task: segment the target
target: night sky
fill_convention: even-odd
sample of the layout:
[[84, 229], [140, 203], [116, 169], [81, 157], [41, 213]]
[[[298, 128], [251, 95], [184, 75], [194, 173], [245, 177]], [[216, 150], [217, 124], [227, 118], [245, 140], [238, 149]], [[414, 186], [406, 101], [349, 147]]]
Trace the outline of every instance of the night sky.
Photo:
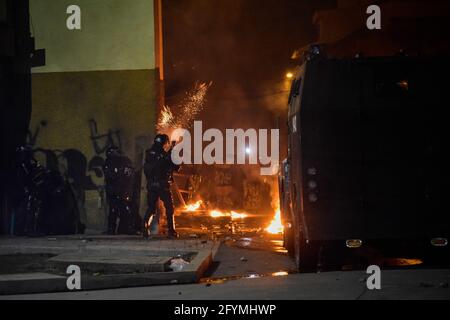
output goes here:
[[217, 86], [230, 82], [239, 84], [248, 92], [257, 93], [262, 90], [261, 82], [272, 82], [282, 80], [287, 69], [295, 63], [289, 59], [294, 50], [315, 40], [317, 35], [317, 29], [312, 23], [312, 17], [315, 10], [335, 6], [335, 1], [331, 0], [308, 1], [302, 0], [183, 0], [174, 1], [163, 1], [164, 35], [166, 94], [170, 96], [184, 90], [191, 85], [192, 81], [213, 81]]
[[227, 128], [280, 128], [280, 157], [286, 156], [287, 116], [287, 99], [290, 81], [285, 78], [286, 72], [294, 67], [298, 62], [290, 59], [293, 51], [316, 40], [318, 31], [312, 22], [313, 13], [319, 9], [336, 7], [336, 0], [322, 0], [318, 1], [296, 0], [181, 0], [163, 2], [165, 85], [166, 103], [171, 106], [176, 105], [185, 92], [191, 88], [195, 82], [213, 82], [207, 96], [207, 101], [204, 109], [198, 117], [203, 123], [204, 127]]

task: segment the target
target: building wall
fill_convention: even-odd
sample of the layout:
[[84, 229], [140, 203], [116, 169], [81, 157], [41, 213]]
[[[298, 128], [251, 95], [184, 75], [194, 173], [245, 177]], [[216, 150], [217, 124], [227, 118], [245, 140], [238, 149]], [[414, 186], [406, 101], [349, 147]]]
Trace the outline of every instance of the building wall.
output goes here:
[[[30, 0], [30, 10], [32, 22], [32, 33], [36, 38], [36, 47], [47, 49], [47, 66], [35, 68], [32, 72], [54, 72], [77, 71], [155, 69], [153, 0], [58, 0]], [[66, 26], [66, 19], [70, 16], [66, 12], [67, 6], [77, 4], [81, 10], [81, 30], [68, 30]]]
[[[102, 192], [103, 180], [102, 172], [98, 170], [105, 157], [104, 151], [111, 142], [120, 146], [135, 164], [139, 167], [142, 152], [149, 144], [154, 133], [159, 82], [155, 62], [155, 48], [153, 0], [79, 0], [75, 1], [59, 0], [30, 0], [31, 31], [35, 38], [36, 49], [46, 49], [46, 66], [32, 68], [32, 111], [29, 140], [35, 147], [53, 151], [59, 157], [60, 167], [67, 171], [82, 194], [78, 194], [83, 209], [83, 217], [89, 228], [101, 230], [104, 226], [106, 207]], [[81, 30], [68, 30], [66, 26], [67, 6], [77, 4], [81, 9]], [[42, 162], [47, 162], [44, 154], [37, 154]]]

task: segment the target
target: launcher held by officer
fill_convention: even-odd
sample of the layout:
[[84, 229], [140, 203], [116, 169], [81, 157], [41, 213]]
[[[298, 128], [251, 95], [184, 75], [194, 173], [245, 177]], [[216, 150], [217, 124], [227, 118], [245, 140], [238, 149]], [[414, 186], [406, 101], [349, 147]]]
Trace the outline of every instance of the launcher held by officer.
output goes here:
[[[153, 146], [146, 151], [144, 170], [147, 179], [148, 201], [148, 209], [144, 218], [144, 222], [143, 233], [144, 237], [148, 237], [150, 228], [154, 233], [158, 226], [159, 220], [155, 215], [158, 199], [162, 200], [166, 212], [168, 231], [168, 235], [170, 238], [179, 236], [175, 230], [174, 213], [174, 208], [172, 194], [170, 188], [173, 181], [173, 172], [179, 170], [179, 165], [174, 164], [171, 158], [171, 154], [172, 148], [169, 137], [165, 134], [159, 134], [155, 137]], [[149, 225], [151, 218], [151, 227]]]

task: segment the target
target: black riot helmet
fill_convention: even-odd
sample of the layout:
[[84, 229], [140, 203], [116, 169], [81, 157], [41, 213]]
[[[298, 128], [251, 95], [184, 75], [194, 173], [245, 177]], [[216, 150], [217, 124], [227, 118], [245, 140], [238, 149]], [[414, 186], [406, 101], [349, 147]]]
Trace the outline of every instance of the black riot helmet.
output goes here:
[[109, 157], [113, 156], [121, 154], [120, 153], [120, 151], [118, 147], [114, 145], [113, 145], [109, 147], [108, 147], [106, 151], [106, 156]]
[[32, 145], [21, 145], [16, 148], [16, 156], [18, 161], [21, 162], [26, 162], [32, 159], [33, 159], [33, 150], [31, 146]]
[[161, 145], [162, 146], [166, 144], [170, 140], [168, 135], [166, 134], [157, 134], [154, 140], [154, 143], [157, 143]]

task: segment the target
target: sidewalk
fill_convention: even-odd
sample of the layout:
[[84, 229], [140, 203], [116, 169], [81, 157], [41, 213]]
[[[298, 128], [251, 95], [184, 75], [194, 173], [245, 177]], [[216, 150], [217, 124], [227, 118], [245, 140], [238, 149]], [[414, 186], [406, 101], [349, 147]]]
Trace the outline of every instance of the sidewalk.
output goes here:
[[[169, 284], [194, 283], [198, 281], [210, 265], [219, 246], [219, 242], [203, 239], [182, 238], [178, 239], [155, 238], [146, 240], [139, 236], [74, 235], [64, 236], [33, 238], [18, 237], [10, 238], [0, 238], [0, 294], [12, 294], [46, 292], [67, 291], [67, 277], [71, 275], [65, 273], [69, 265], [79, 265], [81, 272], [81, 289], [86, 290]], [[173, 271], [170, 267], [173, 258], [181, 258], [188, 262], [181, 270]]]

